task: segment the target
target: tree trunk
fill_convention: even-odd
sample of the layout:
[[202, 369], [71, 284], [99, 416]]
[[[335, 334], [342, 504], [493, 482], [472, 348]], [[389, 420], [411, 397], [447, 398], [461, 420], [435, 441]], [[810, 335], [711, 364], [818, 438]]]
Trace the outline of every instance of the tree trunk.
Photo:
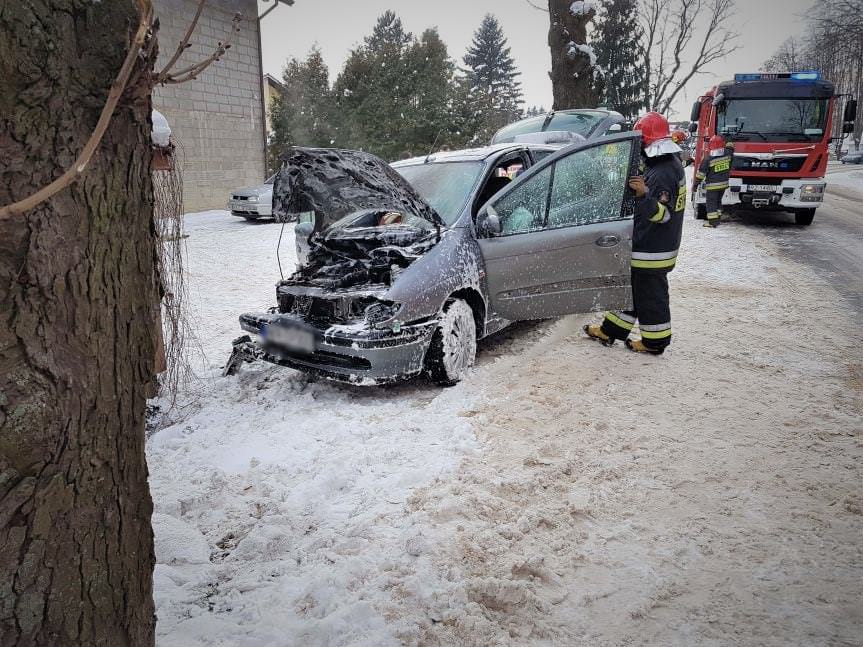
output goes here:
[[572, 0], [549, 0], [550, 27], [548, 37], [552, 61], [551, 77], [553, 88], [553, 111], [574, 108], [596, 108], [603, 93], [601, 77], [595, 74], [595, 69], [589, 54], [578, 49], [578, 45], [585, 45], [587, 40], [586, 27], [596, 14], [592, 10], [587, 13], [576, 15], [571, 12]]
[[[34, 210], [0, 221], [0, 548], [0, 645], [152, 645], [154, 632], [152, 593], [153, 543], [150, 522], [152, 508], [144, 452], [145, 389], [153, 378], [154, 333], [159, 298], [155, 282], [149, 130], [149, 59], [139, 61], [102, 143], [83, 178]], [[30, 0], [0, 4], [0, 205], [21, 199], [57, 178], [76, 158], [96, 124], [110, 86], [122, 64], [139, 19], [135, 0]]]

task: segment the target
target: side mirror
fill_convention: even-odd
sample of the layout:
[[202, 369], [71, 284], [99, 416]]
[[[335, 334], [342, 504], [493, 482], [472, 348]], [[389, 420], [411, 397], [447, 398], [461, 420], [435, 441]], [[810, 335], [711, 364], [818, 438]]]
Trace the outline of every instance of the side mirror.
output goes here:
[[691, 133], [696, 133], [698, 129], [698, 125], [697, 121], [692, 121], [689, 125], [687, 130]]
[[847, 122], [843, 124], [842, 130], [843, 134], [849, 134], [854, 132], [855, 130], [855, 126], [853, 122]]
[[607, 133], [612, 133], [621, 132], [622, 130], [622, 126], [620, 123], [616, 123], [611, 125], [608, 129]]
[[844, 108], [843, 119], [844, 122], [852, 122], [852, 123], [856, 120], [857, 106], [857, 100], [853, 99], [849, 99], [846, 103]]
[[700, 109], [701, 105], [700, 101], [697, 101], [693, 104], [690, 116], [690, 122], [698, 122], [700, 115]]
[[491, 206], [488, 206], [481, 211], [477, 220], [477, 229], [480, 237], [485, 238], [493, 237], [499, 235], [502, 230], [500, 219]]

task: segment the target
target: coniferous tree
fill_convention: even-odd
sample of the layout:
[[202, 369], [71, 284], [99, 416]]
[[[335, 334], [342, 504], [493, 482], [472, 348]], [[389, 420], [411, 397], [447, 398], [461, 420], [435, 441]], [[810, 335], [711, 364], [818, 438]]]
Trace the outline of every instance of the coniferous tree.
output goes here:
[[283, 73], [284, 92], [274, 99], [271, 111], [271, 118], [273, 129], [268, 148], [269, 165], [271, 169], [277, 168], [279, 156], [285, 153], [289, 147], [297, 145], [304, 146], [330, 146], [334, 141], [335, 131], [332, 122], [332, 99], [329, 83], [329, 72], [319, 50], [315, 45], [304, 61], [293, 58], [288, 61]]
[[426, 154], [437, 140], [440, 146], [456, 140], [453, 124], [454, 119], [453, 108], [455, 63], [449, 58], [447, 50], [436, 29], [427, 29], [418, 40], [410, 46], [405, 55], [405, 82], [410, 93], [405, 102], [405, 148], [401, 156]]
[[475, 111], [482, 115], [482, 127], [478, 137], [486, 140], [492, 136], [497, 129], [521, 117], [521, 107], [524, 103], [521, 84], [517, 79], [520, 74], [511, 55], [511, 49], [507, 45], [507, 40], [497, 19], [492, 14], [487, 14], [474, 35], [472, 43], [463, 59], [465, 66], [463, 71], [471, 92], [471, 97]]
[[645, 71], [641, 54], [643, 48], [641, 42], [643, 33], [638, 20], [638, 0], [607, 0], [601, 7], [597, 28], [592, 35], [593, 48], [597, 58], [597, 65], [605, 76], [605, 87], [604, 100], [606, 105], [630, 119], [637, 117], [643, 106], [643, 90], [645, 82]]
[[363, 44], [351, 52], [340, 75], [333, 86], [340, 122], [337, 140], [338, 145], [370, 151], [387, 159], [396, 159], [404, 155], [410, 123], [407, 118], [410, 111], [411, 83], [406, 57], [413, 38], [409, 32], [405, 32], [401, 21], [394, 12], [388, 11], [379, 17], [371, 35], [365, 38]]

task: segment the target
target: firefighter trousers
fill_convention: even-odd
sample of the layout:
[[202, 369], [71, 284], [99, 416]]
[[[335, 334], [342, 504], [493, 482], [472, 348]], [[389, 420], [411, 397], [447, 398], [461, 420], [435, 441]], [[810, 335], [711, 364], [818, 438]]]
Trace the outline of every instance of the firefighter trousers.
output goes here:
[[606, 312], [602, 327], [603, 332], [611, 338], [622, 340], [627, 339], [637, 321], [641, 333], [642, 343], [647, 347], [654, 350], [662, 350], [671, 343], [671, 321], [667, 271], [643, 270], [632, 268], [631, 277], [634, 306], [632, 310], [619, 312]]
[[708, 221], [719, 221], [722, 215], [722, 201], [726, 188], [716, 189], [708, 189], [706, 191], [706, 215]]

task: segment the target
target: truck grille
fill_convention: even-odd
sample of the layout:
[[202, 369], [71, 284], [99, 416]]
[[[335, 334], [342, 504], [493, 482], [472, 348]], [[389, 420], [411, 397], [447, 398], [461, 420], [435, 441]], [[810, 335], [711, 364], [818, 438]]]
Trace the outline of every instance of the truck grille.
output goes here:
[[799, 171], [803, 166], [807, 158], [805, 157], [779, 157], [768, 160], [759, 159], [752, 157], [745, 157], [739, 154], [735, 154], [733, 160], [732, 169], [742, 171], [792, 172]]

